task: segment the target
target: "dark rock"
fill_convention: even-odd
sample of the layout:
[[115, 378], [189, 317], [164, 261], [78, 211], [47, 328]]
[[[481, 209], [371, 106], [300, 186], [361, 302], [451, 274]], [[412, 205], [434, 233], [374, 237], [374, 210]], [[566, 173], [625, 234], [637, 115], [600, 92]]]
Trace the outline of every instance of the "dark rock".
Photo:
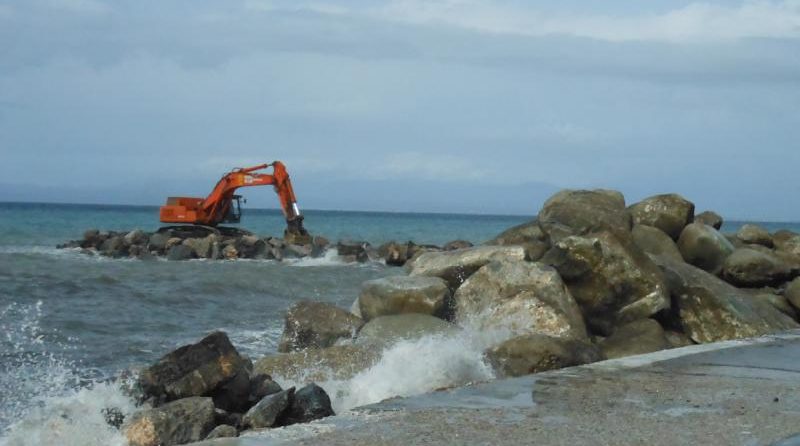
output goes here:
[[277, 425], [278, 418], [288, 407], [295, 391], [294, 387], [264, 397], [243, 416], [242, 424], [245, 429], [256, 429], [273, 427]]
[[408, 244], [401, 244], [393, 241], [381, 245], [378, 249], [379, 256], [384, 259], [385, 263], [390, 266], [403, 266], [409, 258], [408, 251]]
[[321, 251], [326, 249], [330, 245], [330, 241], [326, 238], [322, 236], [314, 236], [313, 239], [312, 243], [314, 248]]
[[367, 281], [363, 283], [359, 297], [359, 312], [365, 321], [381, 316], [409, 313], [418, 313], [445, 317], [451, 306], [451, 293], [446, 282], [442, 279], [437, 277], [417, 276], [394, 276], [385, 278]]
[[550, 198], [543, 206], [538, 217], [539, 226], [552, 244], [566, 237], [576, 235], [585, 235], [601, 231], [609, 231], [613, 233], [628, 233], [632, 226], [632, 219], [630, 214], [626, 212], [624, 195], [616, 191], [606, 190], [563, 190]]
[[649, 317], [670, 306], [669, 296], [660, 271], [648, 256], [641, 251], [630, 238], [622, 234], [618, 237], [610, 232], [599, 232], [586, 237], [573, 236], [565, 238], [555, 244], [541, 261], [555, 267], [568, 286], [571, 293], [582, 309], [586, 322], [595, 333], [609, 335], [617, 325]]
[[206, 436], [206, 440], [221, 438], [231, 438], [238, 437], [238, 431], [236, 427], [229, 425], [223, 424], [216, 427]]
[[509, 337], [527, 334], [543, 334], [558, 337], [567, 337], [586, 340], [588, 335], [581, 311], [559, 275], [554, 268], [539, 263], [500, 261], [493, 261], [481, 268], [469, 278], [455, 293], [456, 309], [456, 318], [461, 326], [466, 326], [479, 331], [507, 331]]
[[162, 255], [165, 252], [167, 243], [171, 237], [169, 233], [156, 232], [150, 236], [147, 246], [150, 251], [154, 251]]
[[796, 278], [786, 286], [784, 296], [795, 309], [800, 310], [800, 278]]
[[156, 363], [140, 372], [139, 384], [145, 396], [160, 399], [173, 400], [187, 397], [209, 395], [222, 384], [246, 371], [249, 364], [247, 360], [239, 355], [224, 332], [217, 331], [212, 333], [197, 343], [184, 346], [164, 356]]
[[745, 244], [755, 244], [764, 246], [769, 248], [773, 247], [773, 239], [769, 232], [765, 229], [757, 225], [749, 224], [744, 224], [737, 232], [735, 236]]
[[684, 227], [694, 220], [694, 212], [695, 208], [694, 204], [677, 194], [664, 194], [647, 198], [629, 207], [628, 209], [632, 216], [634, 224], [646, 225], [657, 228], [661, 230], [674, 240], [678, 239]]
[[243, 369], [232, 378], [220, 384], [210, 395], [213, 399], [215, 407], [231, 412], [245, 412], [253, 403], [249, 401], [250, 391], [250, 378], [248, 370]]
[[739, 248], [726, 258], [722, 268], [722, 278], [728, 282], [741, 287], [757, 287], [775, 285], [779, 285], [796, 276], [799, 272], [776, 255], [769, 251], [765, 252], [751, 248]]
[[[229, 412], [219, 408], [215, 408], [214, 423], [216, 425], [228, 425], [237, 427], [237, 428], [241, 426], [241, 423], [243, 414], [235, 412]], [[258, 400], [252, 402], [251, 406], [255, 404]]]
[[115, 428], [116, 429], [120, 429], [123, 424], [125, 420], [125, 415], [119, 408], [115, 407], [101, 409], [101, 412], [107, 424]]
[[286, 411], [280, 416], [279, 425], [286, 426], [299, 423], [304, 423], [335, 415], [332, 408], [330, 399], [326, 392], [320, 387], [314, 383], [310, 383], [295, 392]]
[[572, 339], [554, 337], [538, 334], [533, 334], [512, 338], [486, 352], [487, 358], [497, 372], [506, 377], [513, 377], [579, 365], [598, 361], [603, 359], [602, 354], [597, 347], [586, 342]]
[[662, 257], [653, 257], [660, 268], [664, 271], [668, 287], [671, 293], [674, 305], [673, 311], [678, 314], [685, 333], [695, 342], [703, 343], [757, 336], [800, 327], [797, 323], [765, 301], [755, 299], [747, 293], [696, 267]]
[[122, 431], [131, 446], [167, 446], [183, 444], [202, 440], [214, 428], [214, 407], [211, 398], [196, 397], [177, 400], [157, 408], [143, 410], [132, 415], [122, 426]]
[[104, 240], [99, 249], [102, 254], [115, 258], [128, 257], [128, 247], [125, 243], [123, 237], [118, 235], [113, 235]]
[[694, 222], [704, 224], [712, 227], [717, 230], [720, 230], [724, 222], [722, 217], [718, 214], [712, 211], [705, 211], [701, 213], [696, 215], [695, 214]]
[[467, 278], [481, 267], [494, 260], [524, 261], [525, 253], [523, 247], [513, 246], [480, 246], [466, 249], [444, 252], [429, 252], [421, 254], [406, 265], [410, 275], [415, 276], [426, 276], [439, 277], [445, 280], [452, 289], [457, 289]]
[[250, 392], [248, 398], [251, 404], [254, 404], [262, 399], [266, 396], [280, 392], [282, 389], [280, 385], [272, 379], [270, 375], [262, 373], [252, 376], [250, 382]]
[[195, 251], [192, 247], [182, 244], [173, 246], [168, 250], [167, 255], [168, 260], [176, 261], [187, 260], [192, 259], [196, 257]]
[[369, 261], [369, 256], [367, 250], [369, 243], [356, 241], [339, 241], [337, 244], [338, 255], [345, 257], [352, 257], [357, 261], [363, 263]]
[[620, 326], [616, 329], [613, 334], [599, 343], [599, 346], [602, 350], [606, 358], [612, 359], [641, 354], [649, 353], [671, 348], [672, 346], [666, 337], [663, 329], [659, 323], [652, 319], [643, 319]]
[[363, 324], [361, 319], [347, 311], [326, 303], [302, 301], [295, 304], [287, 311], [283, 335], [277, 351], [284, 352], [295, 351], [310, 348], [322, 348], [331, 346], [338, 340], [344, 338], [352, 338]]
[[677, 261], [683, 261], [682, 256], [675, 243], [666, 233], [655, 227], [637, 224], [633, 228], [631, 234], [634, 242], [644, 253], [655, 255], [665, 255]]
[[464, 240], [454, 240], [446, 243], [442, 248], [445, 251], [450, 251], [460, 249], [469, 248], [473, 246], [471, 242]]
[[90, 229], [84, 232], [82, 241], [79, 244], [80, 247], [85, 248], [99, 248], [105, 239], [101, 234], [99, 230], [95, 229]]
[[678, 243], [678, 248], [686, 262], [698, 267], [708, 272], [715, 274], [719, 272], [725, 260], [734, 250], [734, 246], [720, 233], [712, 227], [699, 223], [693, 223], [686, 226], [680, 236]]

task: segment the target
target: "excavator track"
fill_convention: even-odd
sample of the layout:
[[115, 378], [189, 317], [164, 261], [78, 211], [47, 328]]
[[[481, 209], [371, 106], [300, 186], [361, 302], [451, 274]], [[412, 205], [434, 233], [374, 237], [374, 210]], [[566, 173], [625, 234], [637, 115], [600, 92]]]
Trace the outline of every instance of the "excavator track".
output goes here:
[[162, 227], [157, 230], [158, 233], [171, 232], [174, 236], [182, 238], [202, 238], [214, 233], [219, 236], [230, 237], [240, 237], [246, 235], [253, 235], [253, 233], [243, 229], [232, 227], [214, 227], [203, 225], [174, 225], [172, 226], [166, 226]]

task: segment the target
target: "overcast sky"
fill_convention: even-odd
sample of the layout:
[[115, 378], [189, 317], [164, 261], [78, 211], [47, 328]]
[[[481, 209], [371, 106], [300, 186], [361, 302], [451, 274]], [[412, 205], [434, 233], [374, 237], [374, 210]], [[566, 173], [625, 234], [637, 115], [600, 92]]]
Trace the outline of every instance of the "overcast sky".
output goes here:
[[[800, 1], [580, 1], [396, 0], [343, 2], [243, 0], [150, 2], [138, 0], [0, 0], [0, 200], [151, 204], [160, 204], [167, 195], [205, 195], [222, 173], [234, 167], [281, 159], [287, 164], [302, 206], [306, 208], [535, 214], [545, 198], [559, 188], [618, 188], [633, 202], [652, 193], [680, 192], [703, 209], [713, 209], [730, 217], [800, 221]], [[243, 190], [251, 206], [274, 207], [277, 201], [270, 190]]]

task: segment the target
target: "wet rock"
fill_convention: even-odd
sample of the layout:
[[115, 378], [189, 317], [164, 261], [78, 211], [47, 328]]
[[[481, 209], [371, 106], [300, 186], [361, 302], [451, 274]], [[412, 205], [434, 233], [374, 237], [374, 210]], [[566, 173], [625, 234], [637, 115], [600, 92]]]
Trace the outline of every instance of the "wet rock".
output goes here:
[[735, 236], [745, 244], [755, 244], [767, 247], [773, 247], [773, 242], [772, 237], [767, 230], [757, 225], [751, 224], [744, 224], [737, 232]]
[[796, 278], [786, 286], [784, 296], [795, 309], [800, 310], [800, 278]]
[[445, 280], [452, 289], [457, 289], [467, 278], [481, 267], [494, 260], [524, 261], [526, 253], [522, 247], [514, 246], [481, 246], [466, 249], [444, 252], [431, 252], [423, 253], [407, 264], [409, 274], [413, 276], [422, 276], [439, 277]]
[[467, 248], [473, 247], [473, 244], [471, 242], [464, 240], [454, 240], [446, 243], [442, 248], [445, 251], [450, 251]]
[[[214, 425], [228, 425], [233, 426], [237, 428], [241, 426], [242, 416], [243, 414], [235, 412], [229, 412], [219, 408], [215, 408]], [[258, 400], [255, 400], [250, 406], [254, 405]]]
[[664, 333], [665, 336], [672, 348], [678, 348], [687, 346], [694, 345], [694, 344], [690, 338], [681, 332], [670, 330], [665, 330]]
[[362, 263], [369, 261], [369, 256], [367, 250], [369, 243], [358, 241], [339, 241], [337, 244], [337, 251], [339, 256], [352, 258], [356, 261]]
[[165, 251], [167, 251], [174, 246], [181, 245], [184, 239], [179, 237], [171, 236], [167, 239], [167, 241], [165, 245]]
[[149, 239], [148, 235], [143, 231], [139, 229], [135, 229], [125, 234], [123, 238], [125, 244], [129, 246], [134, 245], [143, 245], [147, 243]]
[[599, 343], [599, 346], [607, 359], [612, 359], [641, 354], [649, 353], [671, 348], [672, 345], [667, 338], [663, 329], [659, 323], [652, 319], [643, 319], [620, 326], [616, 329], [613, 334]]
[[653, 257], [664, 273], [674, 302], [685, 332], [694, 342], [703, 343], [757, 336], [800, 327], [797, 323], [765, 301], [757, 299], [714, 276], [694, 266], [660, 257]]
[[637, 224], [633, 228], [631, 234], [634, 242], [644, 253], [655, 255], [662, 255], [667, 256], [677, 261], [683, 261], [682, 256], [675, 243], [666, 233], [655, 227]]
[[212, 253], [212, 248], [214, 243], [218, 243], [218, 238], [215, 234], [211, 234], [203, 238], [188, 238], [184, 240], [182, 244], [189, 247], [194, 251], [194, 255], [198, 258], [213, 258]]
[[263, 240], [253, 235], [245, 235], [240, 237], [234, 246], [237, 252], [238, 257], [250, 259], [263, 257], [267, 249], [267, 243]]
[[210, 334], [197, 343], [184, 346], [164, 356], [156, 363], [141, 371], [138, 383], [146, 396], [161, 399], [172, 400], [194, 396], [204, 396], [210, 394], [221, 385], [241, 373], [245, 373], [249, 362], [239, 355], [224, 332], [217, 331]]
[[694, 204], [677, 194], [664, 194], [647, 198], [629, 207], [628, 209], [632, 216], [634, 224], [645, 225], [657, 228], [661, 230], [674, 240], [678, 239], [684, 227], [694, 220], [694, 212], [695, 208]]
[[535, 261], [541, 258], [550, 247], [549, 240], [539, 226], [538, 220], [533, 220], [513, 227], [505, 231], [493, 239], [486, 242], [485, 245], [509, 246], [521, 246], [525, 251], [527, 261]]
[[104, 419], [108, 425], [116, 429], [120, 429], [123, 424], [125, 420], [125, 416], [123, 412], [119, 408], [115, 407], [111, 407], [109, 408], [105, 408], [101, 410], [101, 414], [103, 415]]
[[359, 332], [356, 342], [362, 345], [386, 345], [402, 340], [413, 340], [430, 335], [436, 335], [453, 334], [458, 332], [458, 327], [441, 319], [429, 315], [408, 313], [399, 315], [377, 317], [366, 323]]
[[211, 398], [193, 397], [175, 401], [157, 408], [143, 410], [134, 414], [123, 424], [122, 431], [131, 446], [167, 446], [184, 444], [203, 440], [214, 426], [214, 407]]
[[772, 252], [748, 248], [739, 248], [726, 258], [722, 268], [722, 278], [728, 282], [741, 287], [756, 287], [778, 285], [796, 276], [798, 272]]
[[330, 399], [326, 392], [319, 386], [314, 383], [311, 383], [296, 391], [290, 401], [289, 407], [282, 414], [279, 421], [280, 425], [285, 426], [300, 423], [305, 423], [316, 420], [335, 415], [331, 405]]
[[283, 253], [283, 258], [300, 258], [311, 257], [313, 248], [311, 245], [303, 245], [289, 244], [284, 248]]
[[181, 244], [181, 245], [172, 246], [167, 253], [167, 259], [174, 261], [188, 260], [196, 257], [195, 251], [192, 247], [185, 245]]
[[278, 417], [289, 407], [290, 401], [296, 388], [292, 387], [290, 388], [264, 397], [258, 403], [248, 410], [243, 417], [242, 424], [245, 429], [257, 429], [273, 427], [277, 425]]
[[85, 248], [98, 248], [102, 243], [106, 239], [103, 237], [98, 229], [90, 229], [84, 232], [82, 241], [79, 244], [80, 247]]
[[624, 195], [616, 191], [597, 189], [599, 190], [564, 190], [556, 194], [546, 201], [538, 215], [538, 224], [551, 243], [555, 243], [568, 236], [589, 234], [600, 231], [609, 231], [615, 233], [624, 233], [629, 232], [632, 226], [632, 220], [630, 214], [626, 212]]
[[110, 257], [117, 258], [128, 257], [128, 248], [122, 236], [117, 235], [113, 235], [104, 240], [98, 250], [103, 254]]
[[284, 331], [278, 348], [278, 352], [285, 352], [296, 351], [308, 348], [322, 348], [331, 346], [338, 340], [344, 338], [352, 338], [363, 324], [362, 320], [349, 312], [329, 304], [320, 302], [302, 301], [293, 305], [287, 312], [285, 318]]
[[680, 236], [677, 244], [682, 256], [685, 261], [704, 270], [715, 274], [719, 272], [725, 260], [735, 249], [733, 245], [720, 233], [712, 227], [699, 223], [692, 223], [685, 227]]
[[580, 309], [555, 269], [542, 264], [523, 262], [494, 261], [482, 267], [468, 279], [455, 293], [456, 315], [460, 325], [483, 331], [497, 330], [508, 331], [508, 337], [526, 334], [543, 334], [559, 337], [568, 337], [586, 340], [588, 335]]
[[320, 349], [311, 349], [299, 352], [273, 355], [259, 359], [254, 365], [254, 374], [267, 374], [277, 379], [292, 382], [301, 382], [312, 380], [321, 382], [331, 380], [345, 380], [374, 365], [380, 357], [380, 350], [369, 344], [362, 345], [341, 345]]
[[205, 440], [210, 440], [220, 438], [233, 438], [238, 437], [238, 430], [234, 426], [223, 424], [216, 427], [206, 436]]
[[270, 375], [262, 373], [251, 377], [250, 382], [250, 390], [247, 398], [250, 404], [254, 404], [262, 399], [266, 396], [280, 392], [282, 389], [278, 383], [273, 380]]
[[695, 214], [694, 222], [704, 224], [712, 227], [717, 230], [720, 230], [724, 222], [722, 217], [718, 214], [712, 211], [705, 211], [701, 213], [696, 215]]
[[486, 352], [487, 358], [497, 372], [506, 377], [514, 377], [556, 369], [580, 365], [598, 361], [603, 359], [602, 354], [597, 347], [586, 342], [572, 339], [554, 337], [538, 334], [531, 334], [510, 339]]
[[378, 255], [383, 258], [386, 264], [390, 266], [402, 266], [406, 263], [410, 256], [407, 254], [409, 253], [408, 244], [401, 244], [393, 241], [381, 245], [378, 249]]
[[417, 276], [393, 276], [364, 282], [359, 296], [359, 312], [365, 321], [381, 316], [409, 313], [418, 313], [444, 317], [449, 308], [451, 294], [447, 284], [443, 279], [437, 277]]
[[229, 412], [244, 412], [253, 404], [249, 400], [251, 382], [249, 372], [246, 368], [244, 368], [232, 378], [218, 385], [210, 394], [216, 407]]
[[326, 249], [330, 245], [330, 241], [326, 238], [318, 235], [313, 237], [312, 244], [315, 249], [320, 252]]
[[234, 245], [229, 244], [224, 246], [221, 253], [223, 258], [229, 260], [234, 260], [238, 258], [239, 256], [239, 252]]
[[638, 248], [630, 238], [620, 238], [609, 232], [601, 232], [585, 237], [571, 236], [558, 241], [541, 261], [554, 266], [568, 286], [570, 292], [581, 308], [586, 322], [594, 332], [605, 335], [610, 334], [616, 325], [649, 317], [671, 305], [661, 272], [647, 255]]

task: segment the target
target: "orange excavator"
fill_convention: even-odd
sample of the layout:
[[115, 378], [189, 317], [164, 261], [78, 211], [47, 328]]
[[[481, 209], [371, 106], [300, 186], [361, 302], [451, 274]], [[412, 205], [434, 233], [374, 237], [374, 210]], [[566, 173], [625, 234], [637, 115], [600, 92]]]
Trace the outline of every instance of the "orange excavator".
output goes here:
[[[287, 222], [285, 237], [289, 243], [308, 243], [311, 237], [303, 225], [303, 216], [299, 210], [293, 188], [284, 164], [278, 161], [272, 163], [243, 168], [236, 168], [222, 177], [209, 195], [205, 198], [183, 197], [169, 197], [166, 204], [160, 208], [160, 221], [164, 223], [181, 223], [199, 226], [218, 232], [217, 226], [222, 223], [239, 223], [241, 216], [241, 196], [234, 193], [240, 187], [272, 185], [279, 197], [281, 206]], [[273, 168], [273, 174], [256, 172], [269, 167]]]

